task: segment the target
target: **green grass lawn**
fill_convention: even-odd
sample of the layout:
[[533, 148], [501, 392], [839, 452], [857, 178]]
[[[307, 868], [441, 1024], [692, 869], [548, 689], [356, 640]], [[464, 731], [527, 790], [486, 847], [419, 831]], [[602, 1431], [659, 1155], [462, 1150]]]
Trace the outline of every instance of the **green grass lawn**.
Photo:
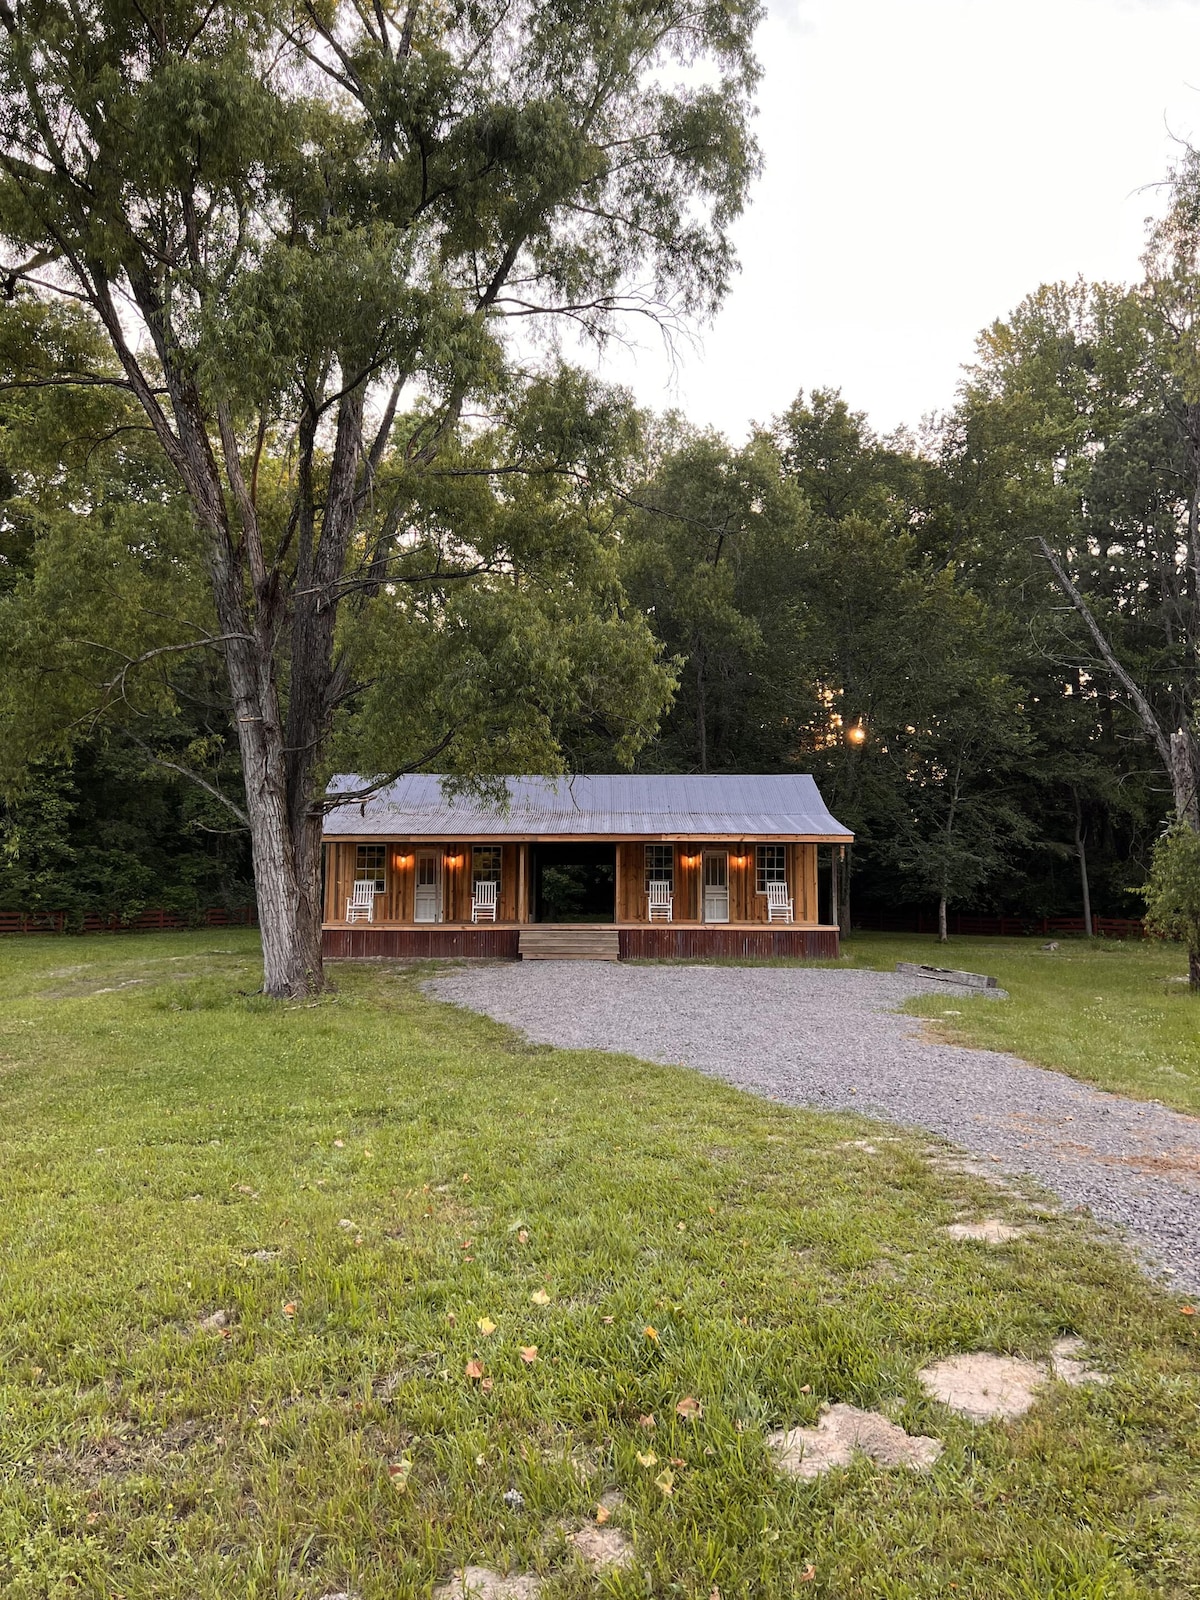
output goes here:
[[[1039, 1202], [930, 1165], [915, 1138], [854, 1145], [873, 1125], [764, 1103], [683, 1070], [525, 1045], [504, 1028], [423, 998], [414, 970], [343, 966], [333, 999], [281, 1007], [254, 997], [258, 957], [249, 934], [0, 941], [0, 1592], [6, 1599], [305, 1600], [344, 1591], [367, 1600], [424, 1596], [463, 1562], [542, 1575], [544, 1600], [578, 1597], [1097, 1600], [1200, 1594], [1200, 1320], [1147, 1284], [1078, 1217], [1054, 1218]], [[925, 1396], [915, 1375], [929, 1360], [978, 1348], [1042, 1358], [1062, 1334], [1080, 1334], [1111, 1382], [1077, 1390], [1054, 1384], [1022, 1420], [975, 1426]], [[837, 1401], [878, 1409], [947, 1446], [932, 1472], [883, 1471], [864, 1460], [808, 1483], [776, 1476], [763, 1439]], [[613, 1524], [634, 1542], [628, 1570], [593, 1575], [565, 1541], [617, 1489]], [[960, 1216], [1023, 1220], [1032, 1231], [1002, 1249], [953, 1242], [939, 1228]], [[1118, 953], [1113, 973], [1151, 972], [1151, 957]], [[689, 1395], [704, 1409], [689, 1423], [674, 1408]]]
[[1010, 994], [1005, 1003], [967, 1001], [935, 995], [911, 1003], [908, 1010], [936, 1021], [938, 1033], [953, 1042], [1008, 1051], [1115, 1091], [1160, 1102], [1200, 1116], [1200, 998], [1188, 990], [1183, 946], [1151, 941], [1062, 939], [1056, 951], [1046, 951], [1042, 939], [954, 938], [944, 947], [931, 937], [863, 933], [845, 942], [844, 951], [854, 965], [893, 970], [897, 961], [913, 961], [990, 973]]

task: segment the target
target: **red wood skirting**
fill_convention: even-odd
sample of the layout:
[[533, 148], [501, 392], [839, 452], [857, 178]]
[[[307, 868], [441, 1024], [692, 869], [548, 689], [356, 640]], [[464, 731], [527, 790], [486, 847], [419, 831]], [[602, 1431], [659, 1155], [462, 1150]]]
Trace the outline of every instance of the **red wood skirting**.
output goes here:
[[378, 928], [359, 926], [345, 929], [326, 928], [323, 933], [323, 953], [326, 958], [417, 958], [466, 956], [517, 959], [520, 929], [483, 927]]
[[[837, 929], [774, 928], [769, 930], [704, 927], [685, 928], [661, 926], [618, 929], [621, 959], [653, 959], [721, 957], [796, 957], [835, 959], [840, 952]], [[328, 959], [467, 957], [517, 958], [520, 929], [481, 927], [376, 928], [361, 926], [343, 929], [325, 928], [323, 935], [323, 954]]]
[[621, 959], [654, 959], [720, 957], [799, 957], [814, 959], [836, 959], [839, 954], [839, 934], [836, 928], [809, 929], [792, 927], [764, 929], [737, 929], [713, 927], [686, 928], [659, 925], [645, 928], [621, 928], [618, 933]]

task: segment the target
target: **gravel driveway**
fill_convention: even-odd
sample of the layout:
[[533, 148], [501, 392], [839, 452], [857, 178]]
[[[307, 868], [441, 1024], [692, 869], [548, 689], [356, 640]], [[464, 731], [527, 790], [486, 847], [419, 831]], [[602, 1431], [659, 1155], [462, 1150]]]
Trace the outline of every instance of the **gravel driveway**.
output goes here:
[[[1005, 1054], [928, 1043], [921, 1036], [923, 1023], [894, 1009], [911, 995], [947, 989], [895, 974], [858, 970], [625, 965], [583, 962], [537, 962], [462, 969], [428, 983], [431, 993], [519, 1027], [531, 1040], [561, 1046], [621, 1051], [661, 1063], [686, 1065], [755, 1093], [795, 1105], [863, 1113], [940, 1135], [980, 1157], [998, 1157], [1003, 1170], [1031, 1175], [1070, 1207], [1086, 1206], [1098, 1220], [1120, 1227], [1178, 1286], [1200, 1291], [1200, 1120], [1096, 1089]], [[1002, 1003], [966, 996], [948, 1000], [949, 1005]]]

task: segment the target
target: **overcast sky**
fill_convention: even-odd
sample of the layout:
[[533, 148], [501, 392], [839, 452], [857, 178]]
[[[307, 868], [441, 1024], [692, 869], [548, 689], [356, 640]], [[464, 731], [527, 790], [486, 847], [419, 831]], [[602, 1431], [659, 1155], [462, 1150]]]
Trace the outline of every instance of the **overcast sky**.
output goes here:
[[883, 431], [949, 405], [977, 333], [1042, 283], [1062, 278], [1136, 280], [1146, 217], [1162, 205], [1158, 184], [1173, 158], [1173, 138], [1200, 137], [1200, 0], [768, 0], [771, 14], [759, 37], [766, 74], [761, 87], [759, 127], [766, 168], [735, 234], [742, 268], [723, 311], [695, 349], [683, 348], [674, 374], [655, 336], [641, 330], [635, 359], [610, 346], [601, 369], [657, 409], [676, 404], [695, 422], [719, 427], [735, 438], [785, 406], [800, 387], [836, 386]]

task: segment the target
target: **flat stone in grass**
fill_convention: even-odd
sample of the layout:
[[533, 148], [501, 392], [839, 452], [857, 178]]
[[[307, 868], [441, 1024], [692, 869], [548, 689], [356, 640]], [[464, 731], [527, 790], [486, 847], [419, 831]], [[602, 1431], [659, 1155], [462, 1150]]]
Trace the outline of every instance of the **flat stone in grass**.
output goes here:
[[456, 1572], [448, 1582], [433, 1589], [433, 1600], [537, 1600], [542, 1588], [541, 1580], [531, 1574], [502, 1575], [490, 1569], [474, 1566], [468, 1566]]
[[768, 1435], [767, 1443], [780, 1470], [804, 1479], [813, 1479], [831, 1468], [848, 1465], [856, 1452], [864, 1454], [881, 1466], [927, 1470], [944, 1450], [941, 1442], [933, 1438], [909, 1435], [902, 1427], [878, 1413], [864, 1411], [839, 1403], [824, 1411], [816, 1428], [783, 1430]]
[[997, 1219], [986, 1219], [979, 1222], [950, 1224], [943, 1230], [953, 1239], [961, 1241], [977, 1241], [992, 1245], [1002, 1244], [1022, 1236], [1025, 1230], [1020, 1227], [1005, 1223]]

